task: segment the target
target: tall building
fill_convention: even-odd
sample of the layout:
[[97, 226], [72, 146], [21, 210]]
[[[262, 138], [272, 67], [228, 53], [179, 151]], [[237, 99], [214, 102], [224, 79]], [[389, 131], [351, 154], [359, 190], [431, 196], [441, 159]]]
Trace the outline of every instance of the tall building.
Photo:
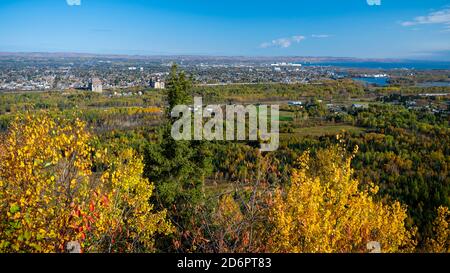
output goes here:
[[93, 78], [89, 84], [89, 89], [94, 92], [101, 93], [102, 93], [102, 83], [100, 79], [98, 78]]

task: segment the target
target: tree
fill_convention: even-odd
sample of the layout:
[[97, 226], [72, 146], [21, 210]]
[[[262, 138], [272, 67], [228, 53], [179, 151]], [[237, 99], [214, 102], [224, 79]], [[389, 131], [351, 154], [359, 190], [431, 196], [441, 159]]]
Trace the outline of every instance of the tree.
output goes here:
[[95, 232], [89, 234], [91, 238], [86, 244], [93, 242], [89, 249], [96, 252], [152, 252], [156, 250], [154, 246], [155, 234], [168, 235], [173, 232], [173, 226], [166, 219], [166, 209], [154, 212], [153, 205], [149, 202], [155, 186], [142, 176], [143, 168], [142, 157], [135, 155], [134, 151], [130, 149], [126, 149], [108, 157], [103, 161], [108, 165], [108, 169], [104, 172], [100, 179], [104, 194], [102, 199], [89, 208], [95, 209], [95, 206], [99, 206], [99, 214], [94, 223], [95, 227]]
[[[176, 242], [180, 245], [177, 251], [181, 251], [191, 248], [189, 232], [196, 220], [194, 219], [198, 207], [204, 200], [204, 182], [205, 178], [211, 171], [211, 155], [206, 143], [202, 141], [177, 141], [172, 138], [171, 133], [171, 128], [174, 121], [170, 116], [172, 108], [180, 104], [187, 104], [189, 100], [187, 96], [191, 93], [192, 81], [182, 72], [178, 72], [176, 64], [172, 68], [166, 87], [167, 100], [169, 107], [166, 113], [166, 119], [157, 131], [157, 140], [146, 148], [144, 160], [145, 164], [144, 172], [146, 177], [152, 181], [156, 181], [156, 194], [153, 200], [159, 208], [168, 208], [168, 215], [171, 220], [177, 227], [177, 231], [172, 240], [178, 241], [180, 237], [182, 242]], [[164, 249], [173, 248], [172, 242], [163, 239], [160, 247]]]
[[450, 253], [450, 212], [448, 207], [444, 207], [440, 206], [437, 211], [437, 216], [433, 224], [433, 237], [428, 239], [428, 245], [427, 249], [429, 252], [442, 253]]
[[328, 151], [328, 157], [322, 157], [325, 161], [320, 173], [312, 172], [310, 168], [313, 161], [307, 151], [299, 160], [299, 168], [293, 170], [290, 187], [284, 192], [281, 188], [276, 191], [270, 213], [270, 220], [274, 227], [273, 234], [270, 239], [270, 251], [277, 252], [367, 252], [366, 244], [372, 241], [380, 242], [383, 252], [411, 251], [414, 247], [413, 235], [415, 231], [406, 228], [405, 221], [407, 217], [406, 209], [397, 202], [388, 205], [375, 201], [373, 196], [378, 190], [375, 186], [368, 190], [359, 189], [359, 182], [353, 178], [353, 171], [350, 166], [352, 157], [346, 157], [343, 149], [337, 148]]
[[189, 101], [189, 92], [192, 87], [192, 80], [187, 78], [186, 73], [178, 71], [178, 67], [176, 64], [172, 64], [170, 75], [166, 85], [166, 92], [169, 111], [167, 111], [167, 116], [170, 117], [170, 111], [177, 105], [186, 105]]
[[[70, 121], [51, 118], [47, 115], [38, 114], [16, 119], [11, 125], [9, 131], [0, 145], [0, 252], [64, 252], [68, 242], [77, 241], [81, 244], [83, 251], [154, 251], [153, 241], [156, 234], [167, 234], [171, 232], [171, 226], [165, 218], [165, 210], [154, 213], [147, 200], [151, 197], [153, 186], [147, 180], [142, 178], [142, 164], [140, 158], [135, 156], [131, 150], [124, 151], [113, 160], [107, 159], [109, 154], [96, 151], [89, 145], [92, 136], [85, 130], [85, 123], [77, 119]], [[108, 169], [103, 173], [92, 173], [92, 160], [101, 161]]]

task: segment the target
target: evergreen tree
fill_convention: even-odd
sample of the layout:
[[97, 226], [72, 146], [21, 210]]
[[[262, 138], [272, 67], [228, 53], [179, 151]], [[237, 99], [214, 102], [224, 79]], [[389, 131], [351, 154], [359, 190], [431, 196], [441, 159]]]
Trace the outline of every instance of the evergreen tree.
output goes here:
[[[211, 171], [211, 156], [206, 143], [202, 141], [177, 141], [172, 138], [171, 133], [171, 126], [175, 120], [170, 117], [170, 111], [177, 105], [189, 103], [189, 96], [192, 85], [192, 80], [187, 77], [184, 72], [178, 72], [176, 64], [172, 68], [166, 87], [167, 87], [166, 93], [168, 105], [165, 120], [158, 130], [158, 134], [157, 141], [149, 145], [145, 153], [145, 167], [144, 172], [145, 176], [155, 182], [156, 191], [155, 200], [156, 206], [168, 208], [168, 215], [179, 231], [174, 236], [185, 240], [178, 247], [177, 251], [187, 250], [184, 246], [189, 246], [189, 236], [183, 233], [190, 229], [191, 224], [195, 222], [196, 210], [200, 204], [204, 203], [204, 182], [205, 178]], [[172, 243], [166, 240], [160, 243], [162, 248], [165, 249], [172, 247]]]

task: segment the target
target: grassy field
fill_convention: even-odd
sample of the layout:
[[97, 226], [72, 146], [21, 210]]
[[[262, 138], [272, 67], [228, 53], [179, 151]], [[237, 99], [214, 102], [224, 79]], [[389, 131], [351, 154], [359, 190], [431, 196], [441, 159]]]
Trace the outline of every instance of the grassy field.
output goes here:
[[346, 132], [357, 133], [361, 133], [365, 130], [362, 128], [350, 125], [343, 125], [339, 124], [337, 125], [328, 125], [309, 127], [300, 128], [296, 128], [293, 133], [284, 133], [280, 134], [282, 139], [283, 138], [288, 138], [292, 136], [316, 136], [331, 135], [335, 135], [340, 133], [344, 131]]
[[320, 136], [324, 135], [337, 134], [343, 131], [355, 133], [361, 133], [365, 129], [349, 125], [327, 125], [325, 126], [321, 126], [302, 128], [296, 129], [295, 132], [296, 135], [305, 136]]

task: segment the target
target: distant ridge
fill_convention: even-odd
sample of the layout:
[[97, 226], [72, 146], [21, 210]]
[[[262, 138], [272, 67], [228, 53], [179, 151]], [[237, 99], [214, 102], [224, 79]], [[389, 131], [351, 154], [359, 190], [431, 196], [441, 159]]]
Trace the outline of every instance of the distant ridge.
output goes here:
[[263, 61], [276, 61], [299, 62], [309, 62], [313, 63], [328, 62], [371, 62], [390, 63], [394, 62], [398, 63], [407, 62], [436, 62], [436, 61], [403, 59], [387, 58], [364, 58], [344, 57], [322, 56], [225, 56], [203, 55], [139, 55], [117, 54], [77, 53], [73, 52], [0, 52], [0, 57], [16, 57], [39, 58], [96, 58], [119, 59], [164, 59], [209, 60], [222, 60]]

